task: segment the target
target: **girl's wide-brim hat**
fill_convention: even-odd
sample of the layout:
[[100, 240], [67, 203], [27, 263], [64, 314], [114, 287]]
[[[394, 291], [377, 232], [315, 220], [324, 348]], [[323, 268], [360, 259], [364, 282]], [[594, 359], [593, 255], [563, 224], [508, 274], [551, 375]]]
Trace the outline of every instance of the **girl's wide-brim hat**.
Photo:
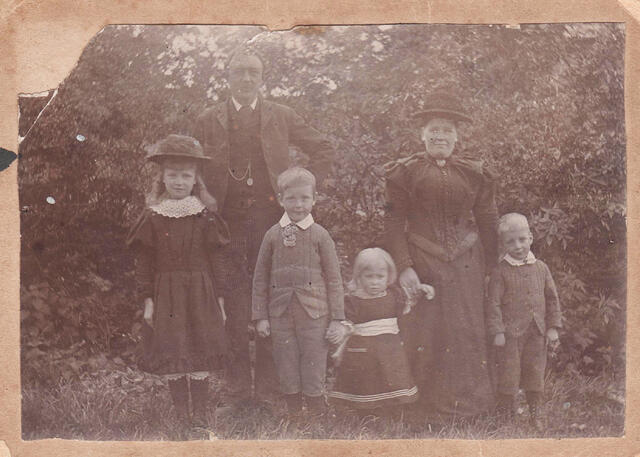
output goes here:
[[204, 160], [210, 160], [211, 158], [205, 155], [202, 146], [195, 138], [185, 135], [171, 134], [166, 138], [157, 143], [146, 157], [147, 160], [157, 163], [167, 159]]
[[433, 93], [426, 98], [422, 110], [417, 112], [412, 115], [413, 118], [424, 121], [428, 121], [434, 118], [443, 118], [452, 120], [456, 122], [462, 121], [472, 123], [472, 118], [466, 112], [460, 100], [454, 95], [446, 93]]

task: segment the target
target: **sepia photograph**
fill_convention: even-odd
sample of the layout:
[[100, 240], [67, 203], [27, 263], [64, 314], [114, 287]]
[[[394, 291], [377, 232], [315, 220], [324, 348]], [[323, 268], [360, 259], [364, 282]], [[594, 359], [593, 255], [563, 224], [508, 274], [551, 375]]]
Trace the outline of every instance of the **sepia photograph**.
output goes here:
[[56, 438], [91, 441], [497, 439], [622, 437], [626, 431], [627, 224], [625, 102], [625, 24], [616, 21], [519, 24], [401, 24], [300, 26], [278, 32], [254, 25], [107, 25], [87, 43], [74, 67], [58, 87], [18, 95], [18, 182], [20, 221], [20, 356], [21, 432], [23, 441]]

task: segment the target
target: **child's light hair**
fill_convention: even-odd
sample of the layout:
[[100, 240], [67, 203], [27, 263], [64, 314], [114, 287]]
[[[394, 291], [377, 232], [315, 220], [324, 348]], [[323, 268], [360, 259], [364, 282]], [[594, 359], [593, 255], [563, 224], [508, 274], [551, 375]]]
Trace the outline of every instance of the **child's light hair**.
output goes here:
[[358, 288], [357, 281], [361, 274], [369, 267], [377, 261], [383, 260], [387, 267], [388, 274], [387, 281], [387, 286], [393, 284], [397, 278], [397, 270], [394, 262], [390, 254], [386, 251], [378, 247], [374, 247], [372, 248], [367, 248], [359, 252], [354, 261], [353, 270], [353, 275], [352, 279], [347, 286], [349, 290], [353, 292]]
[[293, 187], [305, 185], [311, 185], [314, 195], [316, 191], [316, 177], [308, 170], [301, 167], [293, 167], [286, 170], [279, 175], [277, 179], [277, 185], [279, 194], [283, 194], [286, 189]]
[[499, 236], [503, 236], [503, 234], [512, 230], [527, 229], [530, 233], [530, 229], [527, 218], [523, 215], [519, 213], [508, 213], [502, 216], [501, 216], [498, 222], [498, 232]]

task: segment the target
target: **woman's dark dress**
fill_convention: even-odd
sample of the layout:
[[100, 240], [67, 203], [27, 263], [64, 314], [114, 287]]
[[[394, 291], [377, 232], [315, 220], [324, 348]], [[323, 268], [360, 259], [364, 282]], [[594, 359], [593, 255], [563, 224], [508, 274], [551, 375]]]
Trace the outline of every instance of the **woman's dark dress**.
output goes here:
[[444, 417], [473, 415], [489, 410], [493, 401], [493, 390], [490, 374], [483, 305], [485, 270], [495, 263], [497, 255], [497, 215], [494, 176], [487, 172], [480, 161], [452, 156], [442, 167], [424, 153], [397, 162], [387, 171], [387, 210], [385, 225], [386, 245], [393, 257], [400, 273], [410, 265], [414, 268], [422, 282], [434, 285], [436, 292], [435, 300], [418, 304], [411, 313], [400, 320], [400, 328], [404, 335], [412, 369], [423, 398], [434, 412]]
[[[400, 334], [382, 334], [375, 336], [364, 336], [352, 335], [348, 340], [333, 391], [329, 393], [329, 398], [332, 403], [345, 405], [359, 409], [371, 409], [396, 404], [403, 404], [415, 401], [419, 395], [412, 377]], [[355, 324], [381, 319], [394, 318], [401, 315], [405, 302], [402, 293], [393, 287], [384, 297], [365, 299], [353, 296], [345, 296], [345, 317]]]
[[225, 223], [215, 214], [204, 209], [198, 214], [180, 217], [166, 217], [147, 208], [131, 232], [129, 243], [137, 253], [136, 270], [138, 293], [141, 299], [152, 297], [154, 302], [153, 329], [147, 333], [138, 363], [144, 371], [160, 374], [188, 373], [222, 368], [226, 349], [222, 312], [217, 302], [212, 273], [212, 257], [217, 249], [228, 240], [228, 231]]

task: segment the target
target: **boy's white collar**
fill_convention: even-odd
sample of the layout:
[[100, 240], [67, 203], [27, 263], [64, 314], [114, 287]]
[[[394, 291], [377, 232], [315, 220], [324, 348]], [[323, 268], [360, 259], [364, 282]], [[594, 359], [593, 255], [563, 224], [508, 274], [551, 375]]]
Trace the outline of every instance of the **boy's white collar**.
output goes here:
[[535, 263], [536, 259], [534, 255], [530, 250], [526, 258], [522, 260], [518, 260], [514, 258], [510, 255], [508, 253], [503, 256], [504, 260], [507, 261], [510, 265], [515, 266], [520, 266]]
[[205, 206], [198, 197], [191, 195], [179, 200], [171, 199], [163, 199], [160, 203], [150, 206], [150, 209], [154, 212], [161, 215], [172, 218], [177, 218], [200, 214], [205, 208]]
[[[293, 224], [304, 230], [305, 230], [311, 226], [314, 222], [311, 212], [305, 218], [298, 222]], [[280, 227], [285, 227], [288, 225], [293, 223], [286, 212], [285, 212], [279, 222]]]

